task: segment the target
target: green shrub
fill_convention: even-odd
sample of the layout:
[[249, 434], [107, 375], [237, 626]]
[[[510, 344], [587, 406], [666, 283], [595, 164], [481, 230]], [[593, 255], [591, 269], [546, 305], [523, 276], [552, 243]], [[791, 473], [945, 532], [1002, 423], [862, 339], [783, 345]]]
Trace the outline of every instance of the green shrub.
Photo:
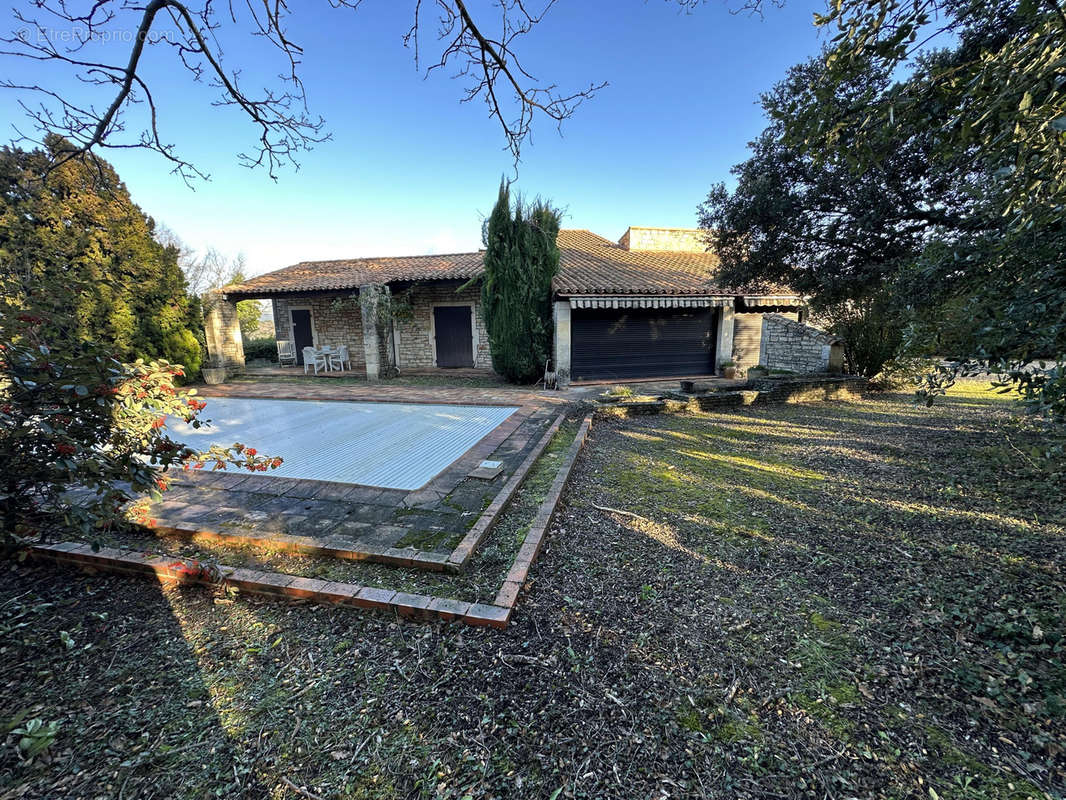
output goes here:
[[[70, 293], [69, 328], [81, 340], [107, 343], [111, 356], [123, 362], [161, 358], [184, 364], [191, 376], [198, 368], [191, 357], [200, 351], [184, 337], [183, 331], [200, 331], [203, 323], [199, 302], [188, 294], [186, 281], [178, 262], [178, 248], [162, 245], [154, 239], [155, 222], [133, 202], [125, 185], [112, 166], [99, 158], [62, 158], [73, 146], [59, 137], [49, 135], [43, 149], [27, 151], [12, 147], [0, 147], [0, 273], [26, 273], [42, 285], [59, 286], [75, 281], [80, 290]], [[61, 164], [43, 180], [42, 174], [49, 162]]]
[[189, 380], [194, 380], [198, 377], [202, 363], [203, 355], [201, 346], [193, 333], [187, 329], [183, 328], [165, 336], [163, 342], [163, 355], [171, 363], [181, 365], [184, 369], [186, 376]]
[[260, 359], [273, 362], [277, 361], [277, 347], [276, 340], [271, 337], [257, 337], [244, 340], [244, 352], [246, 361]]
[[[176, 418], [200, 428], [197, 416], [206, 404], [188, 391], [175, 388], [174, 381], [184, 373], [181, 368], [164, 361], [124, 363], [115, 358], [112, 344], [84, 338], [71, 323], [69, 309], [95, 288], [67, 277], [51, 280], [30, 274], [0, 274], [0, 463], [5, 467], [0, 479], [0, 544], [11, 546], [59, 529], [64, 537], [80, 535], [89, 539], [128, 520], [151, 524], [144, 501], [125, 507], [135, 497], [157, 493], [167, 487], [166, 471], [181, 467], [225, 469], [229, 465], [259, 472], [280, 465], [281, 460], [266, 458], [241, 443], [197, 452], [168, 436], [168, 421]], [[86, 491], [71, 495], [70, 489]]]
[[891, 391], [917, 387], [921, 384], [923, 377], [935, 369], [936, 363], [935, 359], [916, 357], [898, 356], [885, 362], [880, 372], [870, 380], [870, 384], [875, 388], [887, 391]]
[[889, 300], [880, 295], [867, 300], [842, 302], [821, 310], [827, 331], [844, 339], [844, 365], [846, 373], [870, 377], [877, 375], [885, 363], [896, 356], [901, 347], [903, 327], [899, 313], [893, 308]]

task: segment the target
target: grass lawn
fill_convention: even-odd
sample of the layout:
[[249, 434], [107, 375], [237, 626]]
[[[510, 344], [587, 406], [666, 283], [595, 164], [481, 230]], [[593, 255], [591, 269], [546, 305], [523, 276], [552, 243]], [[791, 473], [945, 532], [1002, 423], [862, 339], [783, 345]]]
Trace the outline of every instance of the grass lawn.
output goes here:
[[972, 386], [929, 410], [898, 394], [850, 404], [757, 407], [726, 414], [651, 417], [599, 423], [578, 463], [560, 515], [507, 632], [407, 623], [348, 610], [266, 602], [10, 563], [0, 565], [0, 712], [61, 723], [48, 756], [20, 764], [10, 738], [0, 752], [0, 797], [321, 798], [958, 798], [980, 800], [1061, 797], [1066, 785], [1066, 583], [1066, 506], [1061, 478], [1045, 476], [1030, 459], [1049, 433], [1001, 400]]

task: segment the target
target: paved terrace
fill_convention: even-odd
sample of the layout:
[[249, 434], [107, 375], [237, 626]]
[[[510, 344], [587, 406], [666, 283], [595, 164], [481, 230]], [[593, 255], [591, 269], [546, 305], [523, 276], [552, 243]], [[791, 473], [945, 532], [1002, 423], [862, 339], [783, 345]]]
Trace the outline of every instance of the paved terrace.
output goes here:
[[[423, 487], [412, 491], [230, 471], [189, 471], [173, 474], [171, 488], [148, 510], [160, 530], [286, 550], [293, 550], [437, 570], [462, 568], [550, 439], [561, 417], [581, 393], [538, 391], [507, 386], [495, 388], [449, 388], [358, 383], [241, 381], [214, 386], [196, 386], [200, 395], [209, 401], [203, 416], [211, 418], [210, 397], [519, 406], [517, 411]], [[502, 472], [492, 477], [470, 476], [485, 458], [502, 462]], [[269, 442], [256, 443], [261, 451], [270, 453]]]
[[[263, 596], [285, 597], [371, 609], [385, 610], [402, 616], [445, 621], [460, 620], [469, 625], [503, 628], [507, 626], [533, 563], [539, 553], [571, 471], [589, 431], [593, 417], [587, 416], [578, 429], [555, 473], [552, 483], [529, 523], [524, 536], [502, 579], [491, 601], [479, 592], [468, 601], [452, 595], [453, 586], [441, 593], [425, 594], [414, 587], [366, 585], [239, 567], [219, 566], [215, 573], [205, 573], [167, 555], [110, 547], [95, 548], [87, 543], [65, 542], [39, 545], [33, 548], [33, 557], [88, 569], [154, 577], [162, 583], [196, 583], [213, 585], [219, 582], [228, 587]], [[540, 445], [532, 450], [518, 473], [511, 477], [493, 504], [499, 514], [501, 498], [538, 456]], [[470, 556], [469, 541], [477, 536], [472, 530], [456, 550], [460, 563]], [[540, 439], [544, 444], [554, 435], [562, 419], [561, 414]], [[487, 518], [483, 514], [478, 525]]]
[[241, 380], [213, 386], [197, 385], [196, 390], [203, 397], [237, 397], [304, 400], [355, 401], [394, 403], [421, 403], [466, 405], [533, 406], [540, 408], [564, 408], [595, 391], [597, 387], [580, 387], [559, 391], [545, 391], [529, 387], [517, 387], [504, 384], [488, 387], [398, 385], [387, 383], [340, 382], [322, 376], [305, 378], [290, 371], [289, 376], [299, 380], [273, 381], [269, 379]]

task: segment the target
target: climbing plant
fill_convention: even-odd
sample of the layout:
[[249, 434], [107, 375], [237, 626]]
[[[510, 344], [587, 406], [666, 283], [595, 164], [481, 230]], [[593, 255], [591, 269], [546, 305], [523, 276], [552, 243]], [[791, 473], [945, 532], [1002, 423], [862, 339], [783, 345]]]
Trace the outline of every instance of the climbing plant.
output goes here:
[[[399, 373], [395, 349], [395, 324], [399, 322], [407, 322], [413, 319], [414, 314], [412, 297], [419, 284], [412, 284], [399, 293], [394, 293], [388, 285], [377, 287], [374, 303], [374, 323], [379, 342], [380, 372], [381, 377], [393, 377]], [[362, 300], [357, 292], [334, 299], [330, 308], [335, 311], [357, 311], [361, 314], [363, 310]]]

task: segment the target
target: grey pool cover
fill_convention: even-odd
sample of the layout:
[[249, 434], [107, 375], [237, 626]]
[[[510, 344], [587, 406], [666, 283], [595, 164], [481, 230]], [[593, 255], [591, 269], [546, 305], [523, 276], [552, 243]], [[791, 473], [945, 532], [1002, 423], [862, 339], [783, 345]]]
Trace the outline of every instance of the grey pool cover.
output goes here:
[[507, 407], [305, 401], [229, 398], [204, 398], [208, 404], [200, 416], [212, 423], [197, 430], [179, 420], [167, 421], [174, 439], [197, 449], [239, 442], [269, 456], [281, 456], [285, 461], [279, 468], [263, 474], [289, 478], [313, 479], [409, 490], [422, 487], [518, 409]]

